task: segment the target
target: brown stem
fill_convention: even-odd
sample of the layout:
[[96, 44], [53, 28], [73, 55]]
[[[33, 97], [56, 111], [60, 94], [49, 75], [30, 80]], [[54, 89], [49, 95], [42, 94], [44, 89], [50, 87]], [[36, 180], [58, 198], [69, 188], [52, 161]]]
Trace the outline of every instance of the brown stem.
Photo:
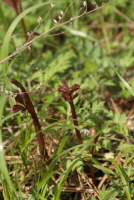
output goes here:
[[[78, 126], [77, 115], [76, 114], [74, 105], [73, 100], [69, 102], [71, 108], [72, 116], [74, 120], [73, 121], [74, 125], [78, 127], [79, 125]], [[79, 144], [80, 144], [84, 143], [82, 142], [82, 138], [80, 132], [76, 127], [75, 130], [78, 140]]]
[[[18, 15], [23, 12], [22, 11], [24, 10], [22, 9], [21, 1], [19, 5], [19, 10], [18, 9], [17, 1], [16, 0], [12, 0], [13, 6], [14, 6], [14, 8], [17, 15]], [[28, 35], [27, 34], [26, 26], [23, 18], [21, 19], [21, 24], [22, 24], [23, 30], [24, 31], [25, 37], [26, 38], [26, 41], [28, 40]], [[20, 10], [20, 11], [19, 11]]]
[[25, 101], [25, 104], [27, 105], [25, 105], [32, 118], [34, 125], [37, 135], [37, 137], [40, 149], [41, 154], [45, 160], [49, 158], [48, 153], [45, 147], [45, 143], [43, 135], [41, 131], [41, 126], [40, 124], [37, 116], [33, 105], [28, 94], [23, 86], [18, 81], [13, 78], [12, 79], [11, 77], [10, 82], [14, 84], [19, 88], [20, 88], [23, 93], [22, 96]]
[[[26, 40], [27, 42], [28, 38], [27, 31], [24, 19], [22, 17], [21, 22], [24, 32]], [[19, 6], [20, 8], [20, 13], [23, 11], [21, 3]]]
[[[71, 95], [70, 96], [72, 101], [69, 102], [71, 109], [73, 119], [76, 119], [73, 121], [75, 126], [78, 126], [77, 116], [75, 110], [75, 109]], [[90, 172], [92, 180], [94, 185], [96, 186], [96, 181], [94, 172], [94, 168], [91, 164], [92, 164], [92, 161], [90, 165], [89, 166]], [[80, 132], [76, 127], [75, 129], [79, 144], [82, 144], [82, 138]]]
[[12, 3], [17, 15], [19, 15], [19, 13], [17, 7], [17, 1], [15, 0], [11, 0]]

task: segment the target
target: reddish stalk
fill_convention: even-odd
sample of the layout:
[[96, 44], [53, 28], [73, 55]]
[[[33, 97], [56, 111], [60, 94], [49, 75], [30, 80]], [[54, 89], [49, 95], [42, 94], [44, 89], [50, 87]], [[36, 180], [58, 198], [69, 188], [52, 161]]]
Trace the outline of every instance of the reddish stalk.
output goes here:
[[[62, 96], [66, 102], [67, 100], [71, 108], [72, 116], [74, 125], [77, 127], [79, 126], [78, 123], [77, 117], [74, 104], [72, 100], [78, 96], [78, 93], [74, 94], [75, 91], [81, 88], [80, 87], [80, 86], [76, 84], [75, 84], [71, 87], [70, 88], [65, 80], [63, 80], [61, 81], [63, 85], [59, 85], [58, 87], [58, 91], [62, 93]], [[90, 163], [89, 168], [93, 184], [96, 186], [96, 181], [94, 171], [94, 167], [92, 165], [92, 161], [91, 164]], [[75, 129], [76, 134], [78, 141], [78, 143], [80, 144], [84, 143], [82, 141], [82, 138], [80, 132], [76, 127]], [[93, 146], [91, 151], [92, 151], [94, 147]], [[97, 142], [96, 140], [93, 142]], [[85, 162], [84, 162], [85, 164], [87, 163]]]
[[[25, 36], [27, 42], [28, 38], [27, 31], [24, 19], [22, 17], [21, 22]], [[19, 6], [20, 8], [20, 13], [24, 12], [23, 11], [21, 3]]]
[[[19, 0], [9, 0], [11, 1], [7, 0], [4, 0], [5, 4], [6, 3], [15, 10], [16, 14], [17, 15], [18, 15], [23, 12], [22, 5], [21, 1]], [[25, 22], [24, 19], [21, 19], [21, 22], [23, 30], [25, 35], [26, 40], [27, 42], [28, 38]]]
[[[58, 87], [58, 91], [62, 93], [62, 96], [65, 100], [66, 102], [67, 100], [71, 108], [72, 115], [74, 126], [78, 127], [79, 126], [78, 123], [77, 117], [74, 104], [73, 102], [74, 101], [72, 100], [78, 96], [78, 93], [74, 94], [75, 91], [81, 88], [80, 87], [78, 84], [75, 84], [71, 87], [70, 88], [65, 80], [63, 80], [61, 81], [63, 85], [61, 86], [60, 84]], [[79, 130], [76, 127], [75, 129], [76, 134], [78, 141], [78, 143], [81, 144], [83, 143], [82, 140], [81, 134]]]
[[[79, 127], [77, 119], [77, 115], [76, 114], [74, 105], [73, 101], [71, 102], [69, 102], [71, 108], [72, 116], [73, 120], [74, 118], [73, 122], [76, 127]], [[83, 143], [82, 140], [81, 134], [79, 130], [76, 128], [75, 127], [76, 136], [77, 134], [78, 143], [81, 144]]]
[[20, 82], [19, 82], [13, 78], [11, 78], [10, 81], [12, 83], [18, 87], [22, 92], [22, 94], [17, 94], [15, 98], [17, 102], [23, 105], [24, 106], [18, 105], [14, 105], [13, 109], [15, 113], [16, 112], [17, 112], [21, 110], [23, 113], [27, 109], [30, 114], [32, 118], [35, 129], [36, 130], [38, 143], [39, 143], [40, 151], [41, 154], [45, 161], [46, 160], [49, 158], [48, 153], [45, 147], [45, 143], [43, 135], [41, 131], [41, 126], [39, 122], [38, 118], [33, 105], [27, 92], [23, 86], [22, 86]]

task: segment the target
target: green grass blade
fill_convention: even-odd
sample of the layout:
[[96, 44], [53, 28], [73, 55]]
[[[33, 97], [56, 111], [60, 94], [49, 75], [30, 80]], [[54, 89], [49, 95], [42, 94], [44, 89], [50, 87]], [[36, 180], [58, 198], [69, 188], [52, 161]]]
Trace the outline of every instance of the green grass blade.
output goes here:
[[111, 170], [105, 167], [100, 165], [96, 165], [94, 164], [93, 166], [98, 169], [102, 170], [104, 173], [109, 174], [115, 175], [115, 173]]
[[[53, 160], [53, 161], [50, 166], [50, 168], [52, 164], [53, 167], [54, 162], [57, 162], [55, 161], [59, 158], [58, 157], [62, 156], [69, 151], [70, 151], [76, 148], [81, 147], [83, 148], [79, 149], [79, 153], [75, 158], [69, 167], [66, 172], [63, 176], [58, 184], [57, 184], [56, 188], [55, 192], [56, 191], [54, 196], [52, 200], [59, 200], [60, 195], [65, 181], [68, 175], [72, 169], [75, 164], [79, 161], [80, 157], [85, 150], [89, 148], [90, 145], [92, 145], [92, 141], [100, 134], [101, 134], [101, 132], [109, 125], [106, 125], [91, 138], [87, 141], [89, 142], [83, 144], [72, 147], [71, 148], [66, 150], [63, 152]], [[53, 170], [52, 168], [49, 170]]]
[[62, 151], [67, 141], [69, 136], [67, 135], [62, 138], [64, 139], [62, 139], [58, 149], [56, 152], [55, 156], [58, 156]]
[[[8, 184], [9, 187], [12, 194], [12, 196], [14, 199], [18, 199], [15, 189], [10, 178], [7, 167], [4, 155], [2, 140], [2, 129], [0, 129], [0, 163], [1, 161], [0, 166], [0, 170], [4, 177], [4, 178]], [[7, 97], [8, 96], [4, 95], [0, 97], [1, 106], [0, 109], [0, 127], [2, 127], [2, 118], [3, 112]]]
[[[46, 174], [46, 177], [38, 184], [37, 188], [38, 192], [42, 193], [41, 196], [43, 199], [47, 191], [48, 186], [47, 182], [49, 181], [52, 176], [58, 172], [58, 170], [55, 170], [50, 173]], [[39, 191], [42, 190], [42, 192]]]
[[134, 96], [134, 92], [132, 88], [131, 86], [130, 88], [130, 86], [121, 76], [111, 62], [108, 58], [107, 58], [113, 68], [117, 75], [124, 85], [133, 96]]
[[60, 199], [60, 195], [64, 184], [66, 179], [67, 179], [68, 175], [72, 169], [73, 167], [80, 159], [81, 154], [78, 154], [71, 164], [69, 168], [68, 168], [63, 176], [58, 184], [57, 184], [54, 196], [52, 200], [59, 200]]
[[131, 190], [129, 186], [129, 181], [126, 173], [123, 172], [126, 172], [122, 170], [120, 166], [118, 166], [118, 165], [112, 158], [111, 160], [113, 164], [114, 164], [115, 168], [121, 179], [124, 186], [123, 189], [125, 190], [127, 198], [127, 200], [132, 200], [131, 197]]
[[9, 115], [2, 119], [2, 123], [3, 123], [9, 119], [15, 116], [20, 114], [19, 111], [18, 113], [14, 113]]
[[93, 37], [86, 33], [78, 30], [73, 29], [65, 25], [61, 26], [66, 30], [73, 35], [85, 38], [94, 42], [99, 41], [94, 37]]

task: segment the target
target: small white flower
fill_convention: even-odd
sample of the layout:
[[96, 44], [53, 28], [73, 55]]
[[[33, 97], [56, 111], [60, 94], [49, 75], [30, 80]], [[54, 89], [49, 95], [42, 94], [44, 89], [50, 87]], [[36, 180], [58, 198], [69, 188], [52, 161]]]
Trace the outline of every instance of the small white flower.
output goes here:
[[53, 22], [57, 24], [57, 20], [53, 19]]
[[34, 66], [34, 63], [30, 63], [31, 66]]
[[86, 1], [83, 1], [83, 6], [86, 7], [87, 7], [87, 5]]
[[41, 17], [40, 16], [37, 20], [38, 24], [41, 24], [43, 21]]
[[58, 16], [59, 20], [61, 20], [63, 18], [60, 16]]
[[0, 151], [3, 151], [3, 145], [1, 143], [0, 147]]
[[63, 11], [60, 12], [62, 16], [64, 15]]
[[28, 32], [27, 31], [27, 35], [30, 37], [32, 35]]
[[10, 91], [5, 90], [5, 93], [8, 94], [12, 95], [14, 94]]
[[50, 4], [50, 5], [52, 9], [55, 5], [53, 3]]

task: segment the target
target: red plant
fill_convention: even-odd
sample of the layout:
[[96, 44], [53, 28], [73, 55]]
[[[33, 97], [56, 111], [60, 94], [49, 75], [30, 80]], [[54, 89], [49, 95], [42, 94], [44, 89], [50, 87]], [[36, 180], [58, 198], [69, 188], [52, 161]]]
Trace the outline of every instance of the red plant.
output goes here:
[[22, 94], [20, 93], [21, 94], [16, 94], [14, 97], [17, 103], [20, 103], [13, 106], [13, 110], [15, 113], [21, 110], [23, 112], [25, 112], [27, 110], [30, 114], [32, 118], [33, 122], [37, 135], [37, 137], [40, 149], [41, 154], [45, 161], [46, 160], [49, 158], [47, 150], [45, 147], [45, 143], [43, 135], [41, 131], [41, 126], [39, 122], [38, 118], [33, 105], [27, 92], [23, 86], [22, 87], [21, 83], [16, 80], [12, 78], [11, 77], [10, 82], [13, 83], [15, 85], [21, 90]]
[[[73, 101], [78, 95], [78, 93], [73, 94], [75, 93], [74, 92], [78, 90], [79, 88], [80, 90], [80, 85], [76, 84], [75, 84], [72, 86], [70, 88], [65, 80], [63, 80], [61, 81], [63, 85], [59, 85], [58, 87], [58, 91], [61, 92], [62, 96], [66, 102], [67, 101], [68, 101], [71, 108], [72, 116], [74, 125], [77, 127], [79, 126], [78, 123], [77, 116], [75, 111], [75, 107]], [[78, 143], [81, 144], [83, 143], [82, 140], [81, 134], [79, 130], [76, 127], [75, 129], [76, 134], [78, 141]]]

